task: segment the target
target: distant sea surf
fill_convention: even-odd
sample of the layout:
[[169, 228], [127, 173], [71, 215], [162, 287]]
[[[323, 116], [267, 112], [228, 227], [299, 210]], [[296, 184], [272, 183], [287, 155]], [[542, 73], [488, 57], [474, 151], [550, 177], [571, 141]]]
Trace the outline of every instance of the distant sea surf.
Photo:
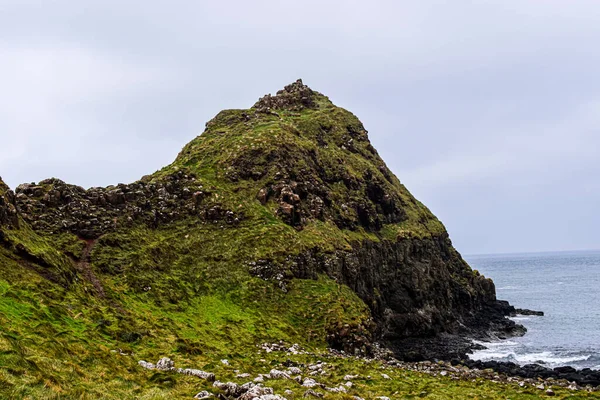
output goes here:
[[464, 256], [470, 266], [495, 281], [498, 299], [508, 300], [514, 307], [545, 311], [545, 316], [517, 316], [512, 319], [526, 327], [529, 331], [522, 337], [490, 343], [481, 343], [488, 349], [475, 352], [470, 357], [475, 360], [511, 361], [522, 365], [536, 363], [552, 368], [567, 365], [580, 369], [585, 368], [600, 369], [600, 251], [585, 251], [580, 252], [569, 252]]

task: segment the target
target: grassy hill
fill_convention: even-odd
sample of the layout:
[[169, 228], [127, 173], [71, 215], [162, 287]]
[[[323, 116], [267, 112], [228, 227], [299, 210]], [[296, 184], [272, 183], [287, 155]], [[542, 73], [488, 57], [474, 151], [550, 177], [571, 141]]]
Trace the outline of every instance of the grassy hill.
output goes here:
[[[0, 398], [191, 398], [202, 389], [212, 390], [210, 382], [168, 371], [144, 370], [137, 361], [155, 361], [166, 355], [183, 368], [199, 368], [215, 373], [218, 380], [246, 382], [235, 376], [240, 372], [265, 373], [289, 359], [303, 365], [329, 359], [328, 373], [319, 378], [327, 385], [339, 384], [342, 375], [358, 373], [364, 378], [346, 393], [323, 392], [327, 398], [427, 396], [436, 398], [502, 398], [534, 398], [536, 392], [510, 385], [480, 384], [397, 369], [388, 370], [391, 380], [381, 377], [381, 362], [328, 356], [327, 347], [358, 356], [369, 356], [378, 350], [374, 342], [404, 343], [403, 339], [434, 338], [444, 334], [462, 334], [492, 327], [512, 330], [514, 325], [502, 326], [503, 316], [496, 308], [494, 283], [471, 270], [452, 246], [442, 223], [422, 204], [415, 199], [386, 166], [368, 140], [367, 131], [353, 114], [332, 104], [328, 98], [297, 81], [274, 96], [265, 96], [248, 110], [225, 110], [208, 122], [204, 133], [187, 144], [172, 164], [131, 184], [85, 189], [55, 179], [19, 186], [14, 193], [0, 183]], [[259, 344], [279, 342], [298, 343], [313, 354], [295, 354], [259, 351]], [[268, 381], [279, 395], [289, 388], [288, 398], [300, 398], [307, 389], [289, 380]], [[399, 344], [396, 354], [427, 358], [420, 351]]]

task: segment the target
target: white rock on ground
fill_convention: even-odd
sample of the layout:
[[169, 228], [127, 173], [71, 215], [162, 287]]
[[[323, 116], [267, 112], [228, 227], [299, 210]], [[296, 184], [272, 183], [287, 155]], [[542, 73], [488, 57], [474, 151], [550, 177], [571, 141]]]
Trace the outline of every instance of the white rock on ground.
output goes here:
[[341, 386], [330, 388], [326, 388], [326, 390], [335, 393], [346, 393], [347, 391], [346, 387], [342, 385], [339, 385]]
[[310, 388], [317, 386], [319, 386], [319, 385], [314, 379], [308, 378], [303, 381], [302, 386]]
[[214, 395], [211, 393], [207, 391], [202, 391], [195, 395], [194, 398], [194, 399], [205, 400], [213, 397]]
[[178, 372], [185, 375], [189, 375], [194, 376], [210, 381], [214, 381], [215, 379], [215, 375], [201, 370], [195, 369], [180, 369], [182, 370], [178, 370]]
[[213, 382], [213, 386], [223, 391], [224, 391], [227, 396], [232, 396], [236, 398], [240, 397], [245, 391], [245, 390], [240, 387], [241, 386], [233, 382], [226, 382], [226, 383], [218, 381]]
[[152, 370], [153, 369], [155, 369], [155, 365], [151, 363], [147, 362], [143, 360], [141, 360], [137, 363], [144, 368]]
[[241, 388], [245, 391], [248, 391], [252, 389], [257, 386], [254, 382], [248, 382], [242, 385], [241, 384]]
[[269, 377], [272, 379], [281, 379], [285, 378], [286, 379], [290, 379], [290, 375], [282, 371], [274, 369], [272, 369], [269, 374]]
[[158, 361], [156, 365], [156, 369], [165, 371], [174, 369], [174, 363], [171, 359], [167, 357], [163, 357]]
[[273, 395], [273, 389], [268, 387], [263, 387], [259, 385], [256, 385], [251, 388], [243, 394], [240, 396], [238, 400], [252, 400], [257, 399], [262, 397], [260, 396]]

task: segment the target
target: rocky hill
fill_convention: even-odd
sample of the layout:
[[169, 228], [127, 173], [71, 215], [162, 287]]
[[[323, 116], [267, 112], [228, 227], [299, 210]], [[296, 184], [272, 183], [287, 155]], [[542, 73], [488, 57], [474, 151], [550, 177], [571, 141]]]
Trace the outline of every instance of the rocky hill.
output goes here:
[[504, 336], [523, 333], [523, 329], [503, 317], [515, 309], [496, 299], [494, 283], [472, 270], [455, 250], [442, 223], [401, 184], [369, 142], [367, 131], [353, 114], [334, 105], [328, 98], [297, 81], [272, 96], [267, 94], [248, 110], [224, 110], [208, 123], [204, 132], [185, 146], [174, 163], [133, 183], [86, 189], [54, 179], [18, 186], [14, 193], [0, 183], [0, 322], [6, 328], [0, 339], [0, 362], [13, 366], [0, 374], [0, 384], [15, 390], [24, 375], [34, 380], [27, 384], [36, 387], [49, 380], [61, 388], [88, 375], [84, 372], [64, 372], [89, 368], [106, 375], [115, 362], [107, 348], [125, 355], [156, 357], [158, 352], [178, 354], [181, 360], [226, 354], [237, 355], [264, 341], [295, 341], [308, 346], [329, 347], [353, 354], [370, 355], [377, 351], [376, 341], [388, 346], [403, 359], [451, 358], [463, 355], [468, 346], [463, 337]]

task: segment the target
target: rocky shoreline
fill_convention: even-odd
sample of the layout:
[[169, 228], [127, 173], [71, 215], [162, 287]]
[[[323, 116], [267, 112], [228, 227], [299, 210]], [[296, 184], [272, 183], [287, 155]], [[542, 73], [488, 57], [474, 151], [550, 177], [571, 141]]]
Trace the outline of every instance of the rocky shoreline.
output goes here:
[[529, 364], [521, 366], [512, 362], [485, 361], [464, 359], [462, 360], [452, 360], [451, 365], [467, 367], [472, 370], [487, 370], [502, 374], [506, 376], [525, 379], [536, 380], [541, 380], [549, 382], [563, 382], [560, 386], [567, 387], [563, 385], [568, 383], [568, 387], [572, 387], [580, 389], [588, 387], [600, 390], [600, 370], [593, 370], [589, 368], [578, 370], [570, 366], [557, 367], [552, 369], [538, 364]]
[[[266, 385], [275, 380], [288, 380], [292, 388], [299, 388], [304, 392], [303, 398], [322, 397], [327, 393], [348, 393], [357, 381], [371, 380], [373, 376], [350, 375], [340, 376], [338, 385], [326, 385], [319, 382], [321, 376], [334, 376], [336, 360], [351, 359], [361, 360], [369, 363], [376, 362], [381, 363], [380, 372], [382, 379], [393, 380], [390, 376], [395, 369], [418, 372], [445, 379], [474, 381], [484, 379], [494, 383], [516, 385], [521, 388], [535, 390], [547, 396], [555, 396], [555, 390], [562, 389], [573, 391], [600, 392], [600, 371], [584, 370], [578, 371], [570, 367], [560, 367], [552, 370], [538, 365], [528, 365], [521, 367], [512, 363], [486, 362], [466, 360], [405, 362], [392, 357], [389, 350], [379, 345], [375, 345], [375, 354], [372, 358], [352, 356], [342, 351], [331, 349], [325, 354], [307, 352], [296, 344], [290, 346], [280, 343], [266, 343], [259, 346], [259, 354], [277, 352], [286, 353], [290, 358], [275, 365], [270, 362], [270, 371], [266, 373], [257, 373], [257, 371], [237, 371], [236, 380], [246, 383], [221, 382], [215, 374], [195, 369], [176, 368], [171, 358], [163, 357], [155, 364], [139, 361], [140, 366], [147, 369], [195, 376], [212, 384], [213, 391], [200, 391], [194, 398], [199, 399], [232, 399], [285, 400], [284, 395], [292, 395], [292, 390], [286, 390], [281, 394], [274, 393], [274, 389]], [[290, 359], [297, 355], [314, 356], [315, 361], [307, 364], [299, 363]], [[228, 360], [221, 360], [225, 365], [229, 365]], [[362, 400], [362, 397], [352, 396], [356, 400]], [[377, 399], [389, 399], [381, 396]]]
[[[420, 369], [419, 365], [438, 365], [465, 368], [471, 371], [492, 371], [497, 374], [501, 374], [509, 382], [515, 379], [529, 380], [524, 382], [529, 383], [542, 381], [579, 390], [587, 388], [600, 388], [600, 370], [595, 370], [588, 368], [578, 370], [570, 366], [551, 368], [538, 364], [532, 364], [520, 365], [512, 362], [472, 360], [467, 356], [477, 350], [484, 350], [485, 346], [473, 341], [478, 340], [490, 341], [524, 335], [527, 330], [523, 327], [504, 317], [507, 322], [506, 326], [497, 320], [493, 325], [496, 329], [489, 330], [485, 329], [476, 330], [471, 329], [467, 335], [443, 334], [430, 338], [409, 338], [384, 344], [390, 349], [393, 357], [399, 359], [398, 364], [409, 369], [415, 368]], [[545, 312], [525, 309], [516, 309], [504, 302], [498, 301], [505, 306], [503, 312], [505, 316], [528, 315], [543, 316]], [[454, 369], [444, 369], [450, 372]], [[389, 358], [389, 354], [385, 358]]]
[[389, 348], [397, 359], [409, 362], [428, 361], [436, 360], [449, 361], [456, 359], [466, 359], [473, 351], [485, 349], [482, 345], [475, 343], [474, 340], [481, 341], [493, 341], [522, 336], [528, 331], [525, 327], [507, 318], [525, 312], [539, 315], [540, 311], [516, 309], [506, 301], [496, 300], [485, 305], [483, 309], [464, 319], [464, 323], [458, 328], [432, 336], [415, 336], [388, 340], [385, 336], [381, 341], [385, 347]]

